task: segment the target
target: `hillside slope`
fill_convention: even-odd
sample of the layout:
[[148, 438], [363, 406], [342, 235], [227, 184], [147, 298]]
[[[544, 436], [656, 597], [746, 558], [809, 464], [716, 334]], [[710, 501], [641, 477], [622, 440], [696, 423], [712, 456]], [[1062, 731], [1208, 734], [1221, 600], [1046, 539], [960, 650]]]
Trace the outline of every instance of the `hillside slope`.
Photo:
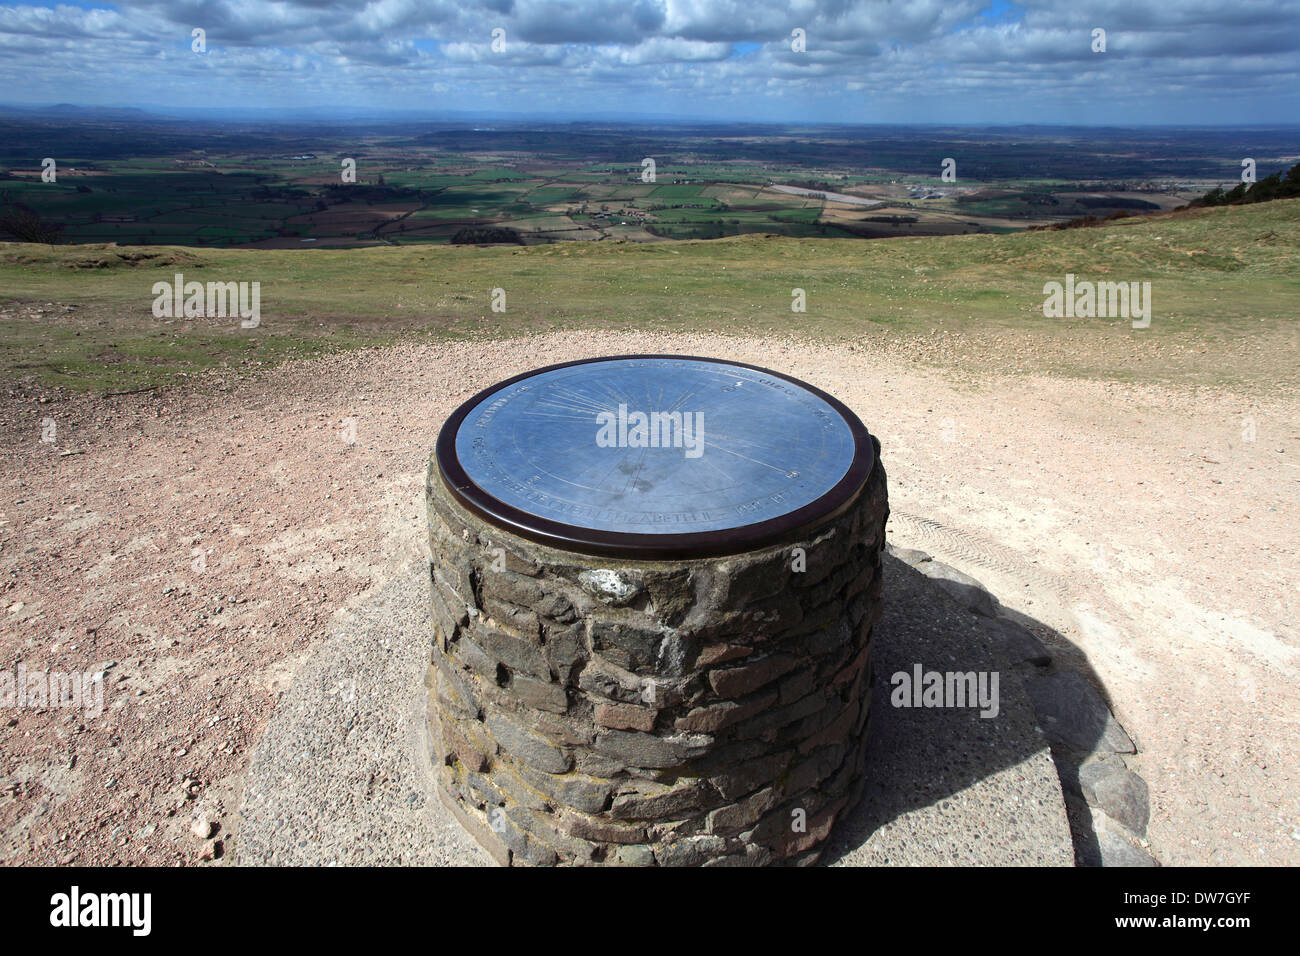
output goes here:
[[[521, 248], [429, 247], [294, 251], [0, 244], [0, 376], [40, 387], [110, 390], [166, 384], [211, 366], [261, 365], [320, 351], [383, 344], [399, 338], [494, 336], [567, 328], [718, 331], [892, 344], [975, 375], [991, 361], [1003, 370], [1043, 371], [1104, 378], [1294, 386], [1300, 303], [1300, 199], [1125, 220], [1098, 229], [1004, 235], [863, 241], [758, 237], [659, 244], [577, 243]], [[1151, 327], [1136, 330], [1123, 318], [1051, 319], [1043, 317], [1044, 283], [1065, 282], [1067, 273], [1088, 281], [1151, 282]], [[230, 318], [155, 318], [153, 285], [180, 272], [186, 280], [260, 283], [261, 325], [249, 330]], [[791, 311], [795, 289], [805, 290], [806, 312]], [[492, 311], [493, 289], [505, 290], [505, 312]]]

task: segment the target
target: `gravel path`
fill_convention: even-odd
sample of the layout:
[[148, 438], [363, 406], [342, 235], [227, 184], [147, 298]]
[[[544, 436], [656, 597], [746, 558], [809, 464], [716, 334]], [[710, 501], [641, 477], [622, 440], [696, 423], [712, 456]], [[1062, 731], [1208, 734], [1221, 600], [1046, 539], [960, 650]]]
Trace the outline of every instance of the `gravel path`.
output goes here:
[[[895, 349], [886, 352], [717, 336], [556, 333], [537, 339], [365, 349], [226, 382], [210, 377], [183, 391], [49, 401], [15, 386], [0, 397], [0, 658], [11, 670], [106, 671], [106, 712], [97, 718], [71, 709], [9, 710], [0, 715], [0, 859], [12, 863], [199, 863], [226, 853], [252, 751], [288, 685], [337, 615], [366, 600], [368, 589], [421, 558], [420, 489], [424, 463], [445, 414], [477, 389], [537, 365], [602, 354], [658, 351], [731, 357], [795, 374], [847, 401], [881, 439], [890, 477], [893, 541], [919, 547], [984, 581], [1005, 603], [1059, 631], [1056, 657], [1092, 666], [1141, 753], [1131, 762], [1151, 786], [1150, 838], [1164, 864], [1300, 862], [1300, 812], [1295, 553], [1300, 434], [1295, 403], [1266, 395], [1104, 384], [991, 372], [978, 386], [956, 385]], [[40, 441], [46, 418], [56, 423], [54, 441]]]

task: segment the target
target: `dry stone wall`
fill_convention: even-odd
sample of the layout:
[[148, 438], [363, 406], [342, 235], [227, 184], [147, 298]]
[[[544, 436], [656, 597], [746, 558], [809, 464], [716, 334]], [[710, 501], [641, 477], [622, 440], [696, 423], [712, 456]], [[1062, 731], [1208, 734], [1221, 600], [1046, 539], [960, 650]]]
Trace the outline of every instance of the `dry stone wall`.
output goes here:
[[431, 460], [426, 486], [431, 554], [433, 620], [428, 716], [439, 795], [464, 827], [502, 865], [724, 865], [807, 864], [815, 861], [834, 822], [860, 795], [871, 695], [870, 634], [881, 612], [881, 553], [888, 510], [885, 472], [878, 459], [862, 492], [846, 509], [798, 541], [721, 558], [645, 562], [578, 554], [540, 545], [487, 524], [453, 500]]

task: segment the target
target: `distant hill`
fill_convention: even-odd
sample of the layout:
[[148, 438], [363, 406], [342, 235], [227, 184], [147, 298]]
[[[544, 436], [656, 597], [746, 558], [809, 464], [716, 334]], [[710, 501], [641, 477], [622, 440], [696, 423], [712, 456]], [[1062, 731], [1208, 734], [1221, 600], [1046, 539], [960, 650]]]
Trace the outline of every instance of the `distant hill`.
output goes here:
[[1200, 199], [1188, 204], [1193, 207], [1207, 206], [1234, 205], [1263, 202], [1279, 199], [1300, 197], [1300, 162], [1289, 170], [1284, 176], [1279, 172], [1248, 185], [1243, 182], [1226, 192], [1221, 187], [1217, 187]]
[[41, 107], [0, 104], [0, 115], [10, 115], [27, 117], [36, 116], [46, 118], [87, 122], [110, 120], [124, 120], [143, 121], [153, 118], [147, 111], [135, 107], [97, 106], [84, 106], [66, 103], [62, 103], [51, 106]]
[[1138, 213], [1120, 210], [1103, 217], [1091, 215], [1057, 223], [1029, 227], [1029, 231], [1052, 231], [1094, 227], [1121, 219], [1151, 215], [1169, 216], [1187, 212], [1196, 208], [1257, 203], [1281, 199], [1300, 198], [1300, 164], [1296, 164], [1284, 176], [1281, 172], [1273, 174], [1250, 185], [1243, 183], [1226, 192], [1221, 187], [1217, 187], [1200, 198], [1168, 212]]

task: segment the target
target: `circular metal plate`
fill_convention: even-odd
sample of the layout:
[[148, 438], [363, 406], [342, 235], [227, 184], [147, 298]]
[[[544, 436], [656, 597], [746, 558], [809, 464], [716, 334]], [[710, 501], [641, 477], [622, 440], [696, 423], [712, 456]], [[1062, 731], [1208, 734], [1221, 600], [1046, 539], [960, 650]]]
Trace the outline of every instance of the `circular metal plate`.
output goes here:
[[775, 543], [834, 515], [850, 503], [862, 487], [875, 459], [870, 436], [854, 414], [831, 396], [787, 376], [753, 366], [699, 357], [642, 355], [604, 358], [551, 366], [507, 380], [474, 396], [449, 417], [438, 439], [436, 455], [445, 484], [461, 503], [489, 522], [533, 540], [578, 551], [648, 559], [718, 555]]

